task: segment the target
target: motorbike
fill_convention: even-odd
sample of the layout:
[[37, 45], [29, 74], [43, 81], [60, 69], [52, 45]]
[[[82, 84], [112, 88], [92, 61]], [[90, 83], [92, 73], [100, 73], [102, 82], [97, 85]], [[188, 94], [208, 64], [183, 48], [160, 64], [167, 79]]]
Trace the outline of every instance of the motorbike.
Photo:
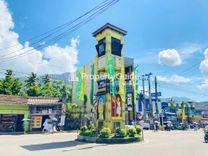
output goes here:
[[204, 140], [206, 144], [207, 142], [208, 144], [208, 132], [205, 132]]

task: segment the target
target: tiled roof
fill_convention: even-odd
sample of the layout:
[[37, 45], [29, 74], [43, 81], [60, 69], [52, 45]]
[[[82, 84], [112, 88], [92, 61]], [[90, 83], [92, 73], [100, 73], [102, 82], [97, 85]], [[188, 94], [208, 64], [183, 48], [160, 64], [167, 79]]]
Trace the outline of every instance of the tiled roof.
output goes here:
[[0, 94], [0, 104], [20, 104], [37, 105], [62, 105], [63, 103], [57, 98], [53, 98], [37, 97], [32, 97], [18, 96], [8, 95]]
[[118, 32], [124, 35], [128, 34], [126, 33], [128, 32], [120, 28], [109, 23], [106, 23], [105, 25], [98, 29], [94, 32], [92, 34], [94, 37], [98, 34], [102, 32], [104, 30], [108, 28]]
[[27, 98], [22, 96], [18, 96], [6, 95], [0, 94], [0, 104], [27, 104]]
[[30, 105], [60, 105], [63, 103], [57, 98], [29, 98], [27, 103]]

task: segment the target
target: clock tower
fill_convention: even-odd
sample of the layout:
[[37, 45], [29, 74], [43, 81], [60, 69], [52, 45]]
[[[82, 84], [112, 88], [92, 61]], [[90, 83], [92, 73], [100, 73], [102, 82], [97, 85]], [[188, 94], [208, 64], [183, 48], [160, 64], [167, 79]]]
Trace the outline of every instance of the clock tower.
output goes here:
[[97, 53], [95, 61], [95, 65], [97, 69], [95, 74], [99, 77], [97, 81], [97, 90], [96, 95], [97, 103], [95, 113], [96, 128], [97, 126], [99, 130], [103, 127], [109, 127], [113, 131], [118, 127], [124, 127], [125, 123], [126, 96], [125, 91], [125, 72], [123, 52], [124, 37], [128, 32], [111, 24], [108, 23], [103, 26], [94, 32], [93, 35], [96, 39], [96, 49]]

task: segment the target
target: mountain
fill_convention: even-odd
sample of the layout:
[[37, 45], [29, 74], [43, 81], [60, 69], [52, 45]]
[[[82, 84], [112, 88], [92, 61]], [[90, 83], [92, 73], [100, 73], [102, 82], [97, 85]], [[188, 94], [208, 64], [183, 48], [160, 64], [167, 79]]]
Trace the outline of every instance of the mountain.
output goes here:
[[171, 97], [169, 98], [161, 98], [161, 101], [164, 102], [170, 101], [170, 100], [178, 102], [193, 102], [193, 100], [189, 98], [185, 97]]

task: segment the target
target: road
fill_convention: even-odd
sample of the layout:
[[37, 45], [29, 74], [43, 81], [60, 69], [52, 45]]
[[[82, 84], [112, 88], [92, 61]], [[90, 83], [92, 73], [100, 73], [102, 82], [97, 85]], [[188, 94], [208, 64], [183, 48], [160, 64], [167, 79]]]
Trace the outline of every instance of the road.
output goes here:
[[203, 130], [196, 131], [178, 131], [164, 132], [160, 132], [144, 131], [145, 141], [140, 143], [122, 144], [111, 145], [90, 143], [90, 144], [76, 142], [74, 140], [76, 137], [76, 133], [43, 134], [17, 135], [4, 135], [0, 136], [0, 155], [3, 156], [67, 156], [181, 156], [179, 155], [188, 156], [208, 156], [208, 144], [203, 143]]

